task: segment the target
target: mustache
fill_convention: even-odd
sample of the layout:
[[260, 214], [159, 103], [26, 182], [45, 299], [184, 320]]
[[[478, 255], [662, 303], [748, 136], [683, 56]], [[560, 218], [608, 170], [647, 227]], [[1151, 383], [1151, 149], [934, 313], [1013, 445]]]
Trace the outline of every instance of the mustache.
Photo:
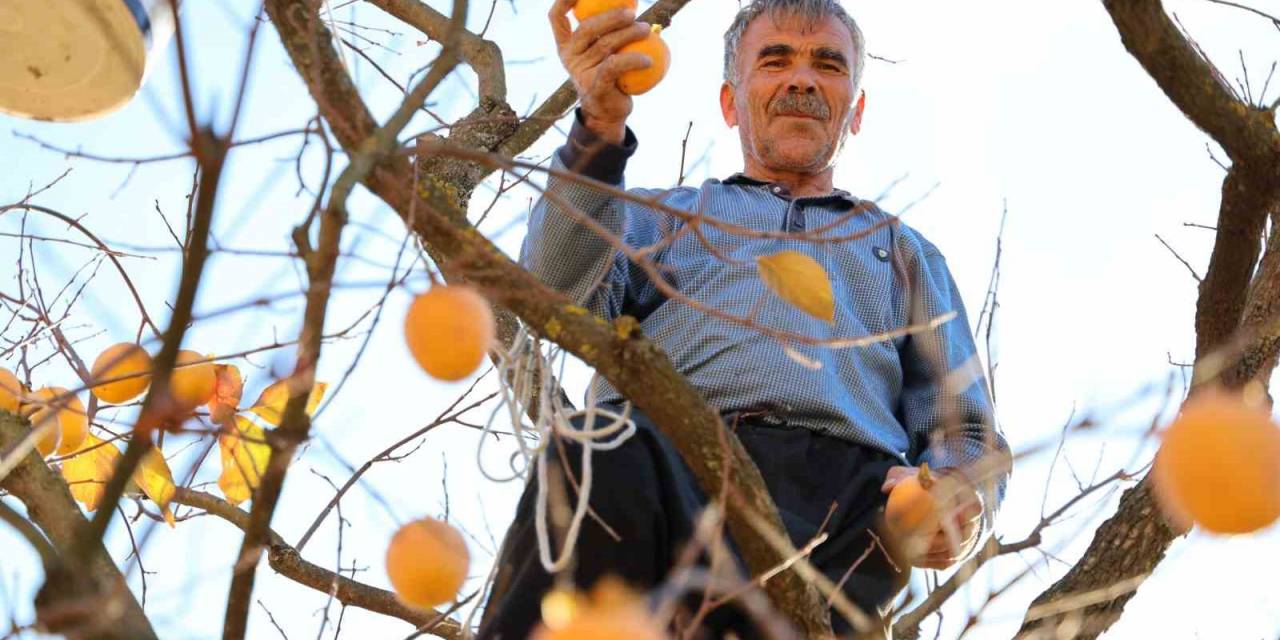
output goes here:
[[803, 116], [825, 120], [830, 117], [830, 108], [821, 97], [811, 94], [805, 94], [787, 93], [776, 99], [770, 106], [768, 111], [770, 115], [779, 116]]

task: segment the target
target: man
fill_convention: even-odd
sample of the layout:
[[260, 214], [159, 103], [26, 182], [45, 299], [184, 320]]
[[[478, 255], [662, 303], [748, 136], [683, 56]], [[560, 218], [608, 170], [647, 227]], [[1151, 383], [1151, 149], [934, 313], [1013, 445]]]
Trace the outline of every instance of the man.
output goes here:
[[[908, 570], [875, 545], [873, 530], [890, 490], [924, 463], [962, 489], [922, 552], [908, 558], [915, 566], [944, 569], [972, 552], [1002, 499], [1010, 468], [1008, 447], [998, 429], [963, 304], [941, 252], [918, 232], [832, 184], [834, 162], [849, 135], [858, 134], [866, 99], [859, 86], [866, 56], [862, 33], [836, 0], [758, 0], [740, 11], [725, 37], [725, 81], [719, 93], [725, 123], [740, 132], [745, 170], [724, 180], [709, 179], [698, 187], [627, 190], [629, 194], [728, 225], [690, 224], [689, 219], [614, 195], [581, 181], [551, 174], [546, 193], [532, 212], [520, 260], [535, 274], [603, 318], [631, 315], [711, 404], [721, 410], [759, 468], [797, 548], [823, 531], [829, 536], [810, 557], [860, 607], [873, 615], [905, 586]], [[598, 516], [581, 524], [572, 576], [581, 588], [613, 573], [644, 589], [662, 582], [693, 530], [694, 520], [707, 500], [681, 457], [645, 416], [633, 411], [637, 433], [618, 449], [593, 453], [590, 504]], [[572, 29], [566, 15], [575, 0], [558, 0], [549, 13], [559, 53], [582, 99], [568, 142], [555, 155], [552, 166], [625, 190], [624, 168], [638, 141], [626, 124], [634, 103], [615, 86], [620, 73], [649, 65], [647, 56], [617, 52], [649, 31], [628, 9], [599, 14]], [[553, 581], [539, 560], [533, 517], [537, 481], [527, 486], [500, 560], [500, 575], [480, 633], [481, 638], [524, 638], [539, 618], [539, 601]], [[767, 292], [756, 269], [755, 258], [785, 250], [804, 252], [826, 268], [837, 306], [833, 324], [814, 319]], [[852, 348], [787, 344], [751, 328], [761, 326], [827, 339], [874, 335], [926, 322], [954, 311], [955, 318], [929, 329]], [[640, 247], [676, 296], [665, 295], [643, 270], [586, 223], [586, 216], [634, 249]], [[754, 630], [732, 611], [707, 623], [713, 634], [729, 628], [744, 636]], [[606, 408], [621, 413], [625, 398], [600, 378], [592, 390]], [[551, 450], [580, 479], [579, 447], [552, 443]], [[750, 325], [709, 315], [692, 304], [750, 320]], [[849, 630], [851, 621], [832, 615], [836, 632]]]

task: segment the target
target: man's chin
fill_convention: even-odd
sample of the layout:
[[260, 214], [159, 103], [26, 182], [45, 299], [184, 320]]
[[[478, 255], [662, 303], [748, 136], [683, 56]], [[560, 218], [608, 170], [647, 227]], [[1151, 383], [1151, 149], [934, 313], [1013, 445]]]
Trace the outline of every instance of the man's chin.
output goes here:
[[832, 157], [825, 149], [805, 148], [803, 149], [775, 149], [771, 159], [771, 164], [780, 169], [797, 172], [815, 172], [827, 168]]

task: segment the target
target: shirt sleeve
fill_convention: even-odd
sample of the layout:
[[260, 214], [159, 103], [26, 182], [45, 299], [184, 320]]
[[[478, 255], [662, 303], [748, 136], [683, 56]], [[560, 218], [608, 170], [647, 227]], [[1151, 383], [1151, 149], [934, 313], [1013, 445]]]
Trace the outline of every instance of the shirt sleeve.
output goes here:
[[983, 519], [980, 537], [991, 530], [1012, 470], [1012, 457], [1006, 440], [997, 425], [987, 379], [972, 336], [972, 331], [956, 284], [941, 254], [930, 248], [922, 257], [911, 275], [909, 302], [913, 324], [922, 323], [952, 311], [956, 313], [954, 318], [930, 330], [911, 334], [902, 345], [900, 352], [904, 377], [900, 411], [917, 456], [915, 464], [928, 463], [931, 468], [952, 470], [970, 482], [983, 502]]
[[[553, 155], [545, 189], [530, 213], [527, 234], [520, 250], [520, 264], [550, 286], [601, 318], [612, 319], [626, 313], [642, 319], [661, 299], [643, 270], [633, 264], [615, 243], [619, 241], [631, 247], [644, 247], [662, 239], [658, 216], [652, 210], [618, 197], [616, 191], [655, 197], [661, 191], [626, 189], [624, 174], [626, 163], [639, 144], [628, 126], [622, 146], [602, 139], [586, 127], [578, 109], [567, 142]], [[597, 184], [556, 174], [568, 172], [603, 183]], [[663, 252], [650, 253], [651, 260], [660, 260]]]

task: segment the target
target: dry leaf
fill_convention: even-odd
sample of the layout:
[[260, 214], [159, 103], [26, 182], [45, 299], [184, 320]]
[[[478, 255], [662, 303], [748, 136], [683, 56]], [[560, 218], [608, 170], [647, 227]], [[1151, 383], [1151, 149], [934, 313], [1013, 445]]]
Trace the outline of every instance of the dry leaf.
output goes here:
[[230, 418], [238, 409], [243, 390], [243, 380], [238, 368], [233, 365], [215, 364], [216, 381], [215, 392], [208, 404], [211, 419], [216, 423], [220, 423]]
[[121, 452], [113, 445], [103, 441], [89, 432], [77, 453], [61, 462], [61, 473], [68, 485], [71, 493], [76, 500], [84, 504], [89, 511], [95, 511], [105, 491], [105, 486], [112, 474]]
[[[279, 426], [282, 419], [284, 410], [291, 394], [291, 379], [284, 379], [274, 383], [264, 390], [254, 405], [250, 410], [271, 425]], [[317, 382], [312, 389], [304, 411], [309, 415], [313, 414], [322, 398], [327, 387], [327, 383]]]
[[217, 483], [229, 501], [237, 505], [249, 499], [259, 483], [270, 454], [270, 447], [265, 442], [265, 430], [245, 417], [237, 415], [234, 420], [224, 423], [224, 432], [219, 438], [223, 469]]
[[804, 312], [830, 324], [834, 324], [834, 302], [831, 284], [823, 267], [811, 257], [799, 251], [786, 250], [767, 256], [761, 256], [756, 259], [761, 279], [765, 285], [781, 298]]

